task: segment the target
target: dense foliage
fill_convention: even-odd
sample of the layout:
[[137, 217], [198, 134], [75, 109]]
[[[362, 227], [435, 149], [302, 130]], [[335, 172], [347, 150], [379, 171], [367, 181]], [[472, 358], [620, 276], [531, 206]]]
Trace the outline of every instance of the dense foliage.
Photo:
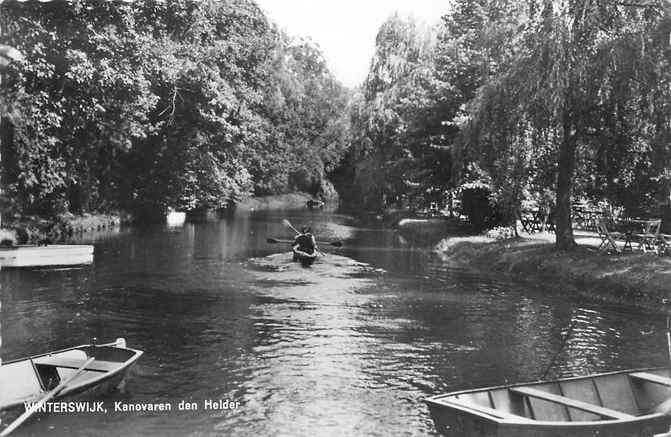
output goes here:
[[487, 186], [504, 222], [513, 222], [523, 204], [532, 200], [548, 202], [548, 193], [554, 197], [559, 248], [573, 246], [571, 204], [575, 200], [605, 201], [633, 215], [658, 212], [661, 205], [669, 202], [671, 183], [671, 155], [670, 44], [671, 20], [667, 1], [621, 2], [606, 0], [456, 0], [437, 28], [423, 30], [412, 21], [392, 17], [379, 30], [376, 55], [351, 119], [355, 136], [350, 155], [355, 185], [363, 204], [375, 200], [379, 206], [389, 206], [400, 196], [414, 196], [428, 203], [433, 193], [458, 192], [469, 186]]
[[339, 162], [346, 145], [348, 119], [344, 117], [348, 94], [327, 69], [319, 48], [308, 41], [297, 41], [277, 30], [251, 0], [205, 1], [190, 0], [131, 2], [101, 2], [94, 0], [77, 0], [70, 2], [3, 2], [0, 6], [0, 41], [21, 50], [26, 60], [10, 65], [3, 81], [2, 147], [3, 189], [22, 211], [44, 213], [75, 212], [121, 208], [141, 213], [159, 213], [169, 207], [184, 209], [224, 207], [246, 196], [301, 190], [318, 193], [326, 174]]
[[353, 100], [351, 111], [351, 144], [337, 182], [345, 198], [351, 203], [376, 208], [392, 205], [410, 205], [417, 199], [423, 200], [441, 192], [451, 178], [451, 154], [441, 146], [441, 112], [435, 109], [449, 110], [450, 102], [436, 100], [443, 85], [435, 76], [433, 69], [436, 39], [435, 31], [412, 20], [404, 20], [395, 14], [382, 25], [377, 37], [376, 48], [367, 79]]
[[514, 221], [525, 203], [536, 202], [555, 209], [559, 247], [572, 247], [571, 204], [576, 198], [608, 203], [633, 215], [654, 213], [671, 198], [671, 81], [670, 10], [667, 0], [624, 2], [602, 0], [456, 0], [439, 25], [431, 27], [393, 15], [380, 28], [368, 76], [362, 86], [351, 94], [333, 78], [317, 45], [279, 32], [251, 0], [111, 2], [76, 0], [69, 2], [0, 2], [0, 46], [15, 46], [25, 57], [3, 66], [1, 99], [2, 189], [21, 211], [48, 213], [121, 209], [154, 213], [170, 208], [222, 208], [246, 196], [302, 190], [317, 194], [333, 177], [346, 201], [367, 208], [424, 207], [461, 194], [468, 210], [481, 204], [485, 192], [493, 204], [481, 225]]

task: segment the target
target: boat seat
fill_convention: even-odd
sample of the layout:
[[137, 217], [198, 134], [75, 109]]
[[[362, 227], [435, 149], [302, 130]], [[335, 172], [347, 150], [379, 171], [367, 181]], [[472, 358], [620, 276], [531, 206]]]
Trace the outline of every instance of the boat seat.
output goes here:
[[625, 420], [635, 418], [635, 416], [629, 414], [604, 407], [554, 394], [528, 387], [514, 387], [509, 389], [509, 392], [532, 397], [563, 405], [567, 406], [567, 407], [595, 414], [605, 418]]
[[529, 418], [489, 407], [472, 402], [461, 400], [460, 399], [453, 403], [461, 405], [478, 412], [483, 413], [498, 419], [502, 419], [506, 420], [522, 422], [534, 422]]
[[[78, 369], [87, 361], [85, 360], [57, 357], [47, 357], [45, 358], [41, 358], [34, 361], [36, 365], [46, 365], [63, 368], [74, 369]], [[86, 366], [85, 371], [105, 372], [110, 372], [115, 370], [122, 366], [123, 363], [107, 361], [96, 360]]]
[[630, 374], [629, 373], [630, 377], [637, 379], [662, 385], [671, 386], [671, 380], [670, 378], [655, 374], [646, 372], [635, 372]]

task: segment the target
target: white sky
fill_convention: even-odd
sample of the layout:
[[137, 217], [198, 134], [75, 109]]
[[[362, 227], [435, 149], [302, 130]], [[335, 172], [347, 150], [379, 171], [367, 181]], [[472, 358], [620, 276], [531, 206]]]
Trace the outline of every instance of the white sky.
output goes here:
[[376, 34], [381, 24], [396, 11], [402, 16], [412, 15], [416, 19], [432, 24], [437, 23], [440, 18], [449, 8], [450, 0], [255, 0], [269, 17], [292, 36], [309, 37], [320, 46], [331, 69], [344, 85], [352, 87], [362, 83], [366, 76], [374, 50]]

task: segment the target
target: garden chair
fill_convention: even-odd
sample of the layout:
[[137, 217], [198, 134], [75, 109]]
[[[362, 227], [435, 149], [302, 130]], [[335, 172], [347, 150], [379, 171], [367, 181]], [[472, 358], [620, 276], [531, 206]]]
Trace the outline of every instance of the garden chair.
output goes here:
[[601, 239], [600, 245], [598, 246], [598, 250], [603, 250], [607, 252], [612, 249], [617, 253], [621, 253], [622, 249], [617, 246], [616, 241], [618, 239], [622, 240], [626, 236], [620, 232], [609, 231], [605, 220], [599, 219], [596, 224], [597, 233]]
[[671, 254], [671, 234], [666, 234], [659, 232], [657, 240], [657, 254], [661, 256], [663, 255], [667, 255]]
[[639, 243], [639, 247], [644, 253], [648, 250], [653, 250], [659, 253], [661, 219], [647, 221], [643, 226], [643, 232], [634, 234], [634, 235]]
[[528, 210], [524, 210], [522, 211], [518, 211], [518, 217], [523, 230], [525, 232], [531, 233], [535, 231], [534, 218], [533, 214]]

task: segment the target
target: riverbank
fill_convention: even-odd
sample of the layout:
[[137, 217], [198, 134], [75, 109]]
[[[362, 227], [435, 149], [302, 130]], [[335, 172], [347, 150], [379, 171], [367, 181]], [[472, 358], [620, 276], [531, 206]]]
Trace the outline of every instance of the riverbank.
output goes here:
[[[306, 193], [296, 192], [298, 193], [292, 193], [275, 195], [251, 197], [244, 200], [236, 204], [236, 209], [242, 211], [276, 210], [289, 209], [307, 209], [307, 201], [316, 199], [314, 197]], [[328, 203], [323, 207], [326, 208], [332, 204]], [[337, 206], [337, 202], [335, 202], [335, 206]]]
[[0, 241], [8, 241], [12, 244], [29, 244], [67, 242], [70, 238], [79, 236], [88, 232], [113, 230], [130, 221], [130, 217], [117, 214], [89, 214], [75, 215], [67, 213], [51, 218], [46, 218], [35, 216], [26, 216], [16, 217], [3, 221], [0, 231]]
[[448, 236], [460, 235], [464, 234], [466, 227], [459, 219], [446, 217], [406, 217], [398, 221], [396, 227], [401, 235], [412, 242], [424, 245], [431, 245], [435, 244]]
[[655, 253], [634, 252], [616, 255], [606, 254], [597, 250], [599, 239], [589, 234], [578, 235], [576, 239], [578, 246], [575, 250], [564, 252], [554, 250], [554, 235], [546, 233], [511, 239], [498, 240], [484, 236], [453, 237], [443, 240], [436, 246], [436, 250], [445, 262], [453, 266], [476, 269], [502, 275], [531, 284], [541, 285], [556, 292], [577, 294], [607, 302], [625, 303], [647, 307], [669, 306], [671, 302], [671, 257], [658, 257]]
[[[80, 215], [66, 213], [55, 217], [25, 216], [5, 217], [0, 228], [0, 242], [4, 241], [7, 244], [30, 244], [66, 242], [70, 239], [89, 232], [102, 231], [108, 231], [127, 224], [149, 222], [153, 220], [166, 219], [163, 215], [149, 217], [149, 221], [143, 216], [134, 216], [130, 213], [96, 214], [87, 213]], [[299, 210], [308, 208], [307, 201], [315, 199], [310, 194], [298, 192], [286, 194], [248, 198], [236, 205], [236, 210], [249, 211], [291, 209]], [[331, 209], [338, 206], [336, 201], [324, 205], [323, 209]], [[208, 217], [208, 211], [200, 214]], [[197, 220], [198, 215], [190, 217]], [[217, 211], [211, 211], [214, 217]]]

